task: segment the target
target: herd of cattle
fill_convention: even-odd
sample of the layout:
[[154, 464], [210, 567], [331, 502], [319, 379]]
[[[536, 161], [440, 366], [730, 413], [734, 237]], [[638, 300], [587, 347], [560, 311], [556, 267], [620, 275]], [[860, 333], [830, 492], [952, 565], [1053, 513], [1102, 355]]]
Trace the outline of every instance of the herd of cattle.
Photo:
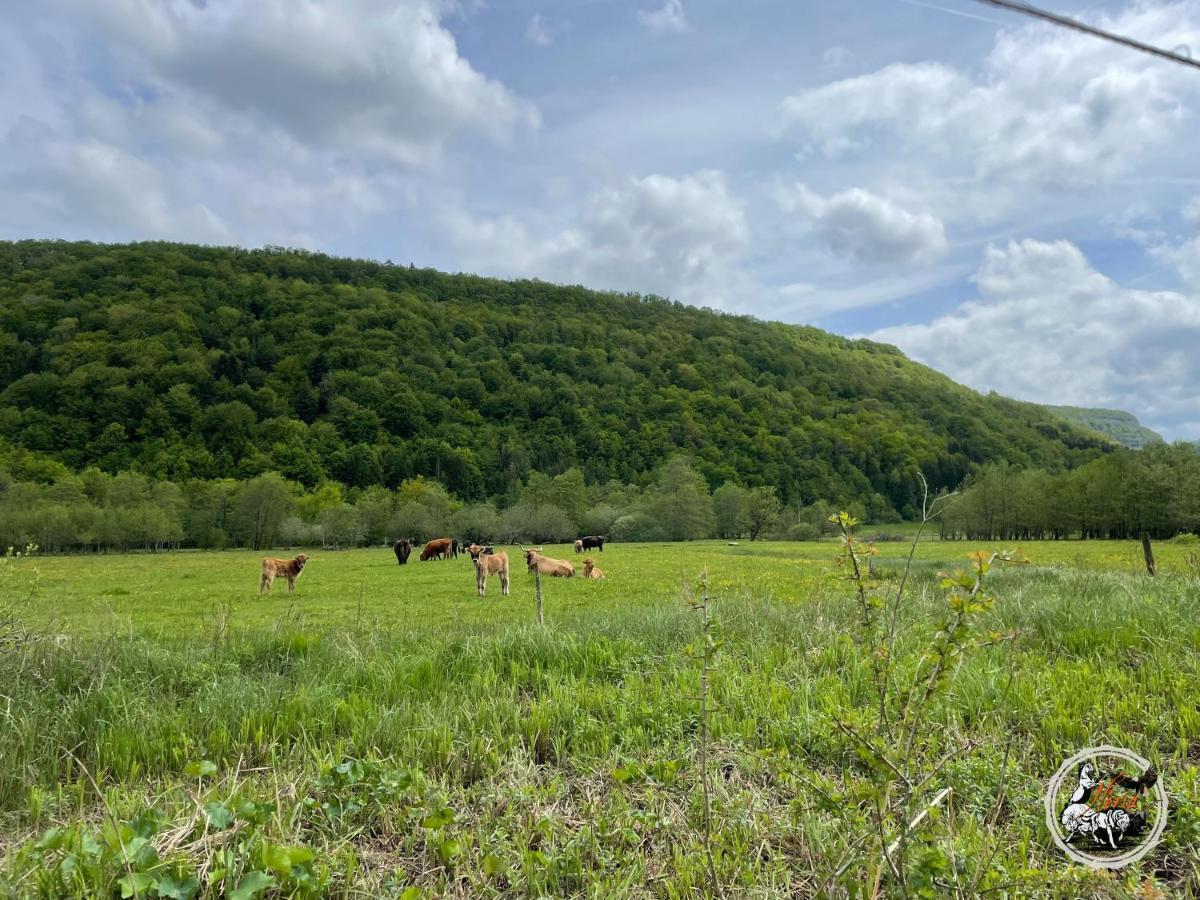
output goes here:
[[[427, 542], [422, 548], [418, 558], [422, 561], [456, 559], [461, 551], [470, 556], [475, 573], [478, 595], [484, 597], [487, 578], [495, 576], [499, 577], [503, 596], [509, 594], [509, 562], [507, 553], [475, 543], [460, 542], [452, 538], [438, 538]], [[276, 577], [286, 577], [289, 594], [295, 590], [295, 583], [309, 558], [305, 553], [290, 559], [268, 558], [262, 560], [260, 594], [270, 589]], [[528, 572], [558, 577], [574, 577], [576, 567], [570, 562], [545, 556], [541, 547], [528, 549], [521, 547], [526, 563]], [[607, 537], [592, 535], [574, 541], [574, 549], [577, 554], [586, 550], [597, 549], [602, 553]], [[399, 565], [406, 565], [416, 544], [412, 539], [399, 539], [392, 546]], [[583, 562], [583, 577], [587, 579], [601, 579], [606, 577], [589, 556]]]

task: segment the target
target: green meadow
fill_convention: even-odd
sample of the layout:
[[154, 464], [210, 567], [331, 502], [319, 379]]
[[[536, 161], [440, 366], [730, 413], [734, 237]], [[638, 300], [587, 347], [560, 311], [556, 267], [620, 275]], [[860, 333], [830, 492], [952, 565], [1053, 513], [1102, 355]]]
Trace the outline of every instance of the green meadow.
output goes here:
[[[930, 691], [907, 762], [922, 778], [895, 771], [872, 682], [881, 657], [864, 643], [856, 588], [838, 543], [715, 542], [612, 545], [593, 555], [607, 579], [543, 579], [545, 625], [536, 624], [534, 588], [514, 546], [511, 597], [492, 578], [480, 599], [468, 558], [397, 565], [390, 549], [314, 551], [293, 595], [282, 581], [258, 596], [258, 554], [239, 551], [18, 558], [5, 562], [0, 590], [0, 896], [318, 897], [1063, 896], [1197, 896], [1200, 886], [1200, 564], [1190, 544], [1156, 544], [1159, 576], [1147, 577], [1138, 543], [1044, 542], [1021, 545], [1012, 564], [994, 564], [967, 644]], [[1073, 866], [1049, 839], [1041, 801], [1047, 779], [1076, 750], [1105, 743], [1127, 747], [1156, 763], [1170, 796], [1170, 818], [1161, 843], [1140, 862], [1114, 873]], [[898, 682], [922, 670], [950, 607], [940, 573], [969, 567], [968, 552], [999, 547], [928, 540], [917, 545], [887, 655]], [[904, 575], [908, 543], [880, 540], [867, 590], [893, 597]], [[904, 784], [922, 820], [877, 818]], [[580, 563], [569, 546], [545, 552]], [[704, 629], [703, 575], [710, 597]]]

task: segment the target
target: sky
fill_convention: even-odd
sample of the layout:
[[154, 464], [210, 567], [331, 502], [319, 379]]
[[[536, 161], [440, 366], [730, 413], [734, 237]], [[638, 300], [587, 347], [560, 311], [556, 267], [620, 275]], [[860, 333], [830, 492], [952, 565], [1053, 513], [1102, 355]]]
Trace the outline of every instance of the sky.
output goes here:
[[[1125, 409], [1170, 439], [1200, 439], [1200, 71], [968, 0], [124, 0], [47, 0], [38, 4], [0, 3], [0, 238], [42, 237], [107, 241], [163, 239], [246, 246], [280, 245], [437, 268], [636, 292], [887, 342], [966, 385], [1030, 401]], [[1200, 2], [1042, 0], [1057, 12], [1200, 58]]]

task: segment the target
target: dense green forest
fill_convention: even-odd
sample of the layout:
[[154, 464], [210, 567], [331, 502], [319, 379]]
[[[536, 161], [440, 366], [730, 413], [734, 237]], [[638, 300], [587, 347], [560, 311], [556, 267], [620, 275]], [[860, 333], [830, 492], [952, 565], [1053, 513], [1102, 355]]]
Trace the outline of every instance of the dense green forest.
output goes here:
[[1179, 534], [1200, 532], [1200, 452], [1195, 445], [1181, 442], [1169, 445], [1160, 441], [1138, 451], [1123, 450], [1097, 459], [1071, 471], [1050, 472], [1035, 469], [1021, 470], [1004, 463], [987, 465], [978, 472], [947, 511], [943, 523], [944, 536], [992, 540], [1080, 538], [1126, 539], [1145, 531], [1155, 538], [1169, 538]]
[[1066, 406], [1048, 406], [1047, 408], [1054, 414], [1084, 428], [1097, 432], [1129, 449], [1139, 449], [1150, 444], [1163, 442], [1162, 437], [1156, 432], [1143, 426], [1133, 414], [1123, 411], [1094, 408], [1086, 408]]
[[160, 243], [121, 245], [31, 241], [0, 244], [0, 438], [75, 471], [134, 472], [180, 485], [226, 478], [243, 481], [272, 471], [310, 491], [330, 480], [353, 492], [427, 477], [462, 502], [512, 504], [535, 472], [555, 477], [575, 468], [589, 487], [617, 483], [647, 489], [657, 468], [675, 452], [686, 452], [710, 490], [728, 482], [747, 487], [771, 487], [785, 506], [859, 502], [872, 519], [914, 514], [921, 472], [935, 488], [956, 486], [978, 464], [995, 461], [1059, 471], [1098, 457], [1110, 444], [1036, 406], [970, 391], [886, 346], [798, 327], [696, 309], [659, 298], [598, 292], [531, 281], [504, 281], [279, 249], [243, 250]]
[[[315, 546], [338, 548], [387, 543], [402, 536], [420, 541], [451, 534], [465, 541], [566, 541], [582, 533], [600, 533], [619, 541], [687, 540], [707, 537], [813, 539], [828, 529], [832, 506], [824, 501], [784, 507], [772, 486], [744, 488], [729, 481], [712, 492], [686, 456], [673, 455], [655, 470], [646, 488], [617, 481], [588, 485], [577, 467], [552, 477], [534, 471], [518, 488], [512, 503], [502, 508], [487, 499], [468, 503], [451, 496], [441, 484], [420, 477], [406, 480], [395, 490], [380, 486], [347, 489], [329, 480], [309, 490], [272, 472], [245, 479], [192, 480], [182, 483], [153, 479], [131, 470], [113, 475], [92, 466], [77, 474], [37, 454], [0, 444], [0, 547], [37, 546], [46, 552], [156, 550], [185, 546], [213, 549], [226, 547]], [[862, 502], [849, 505], [859, 515], [866, 515]]]

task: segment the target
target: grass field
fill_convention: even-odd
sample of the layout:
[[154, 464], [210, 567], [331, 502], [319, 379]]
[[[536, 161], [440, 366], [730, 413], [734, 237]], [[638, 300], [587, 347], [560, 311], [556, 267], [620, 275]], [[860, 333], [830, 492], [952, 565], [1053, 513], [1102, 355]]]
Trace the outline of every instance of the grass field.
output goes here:
[[[281, 581], [266, 597], [257, 596], [257, 555], [244, 552], [36, 558], [10, 562], [0, 586], [17, 619], [0, 657], [0, 894], [19, 896], [694, 896], [715, 890], [736, 897], [921, 894], [1196, 895], [1200, 890], [1200, 577], [1188, 547], [1160, 545], [1158, 579], [1146, 577], [1137, 544], [1061, 542], [1023, 545], [1034, 565], [995, 569], [988, 586], [996, 600], [976, 628], [997, 638], [975, 648], [931, 701], [918, 749], [932, 778], [923, 797], [944, 786], [953, 790], [906, 839], [906, 878], [897, 884], [870, 852], [872, 792], [887, 782], [856, 743], [870, 725], [872, 661], [853, 635], [859, 612], [836, 542], [611, 546], [597, 557], [606, 581], [544, 579], [546, 627], [536, 626], [532, 579], [514, 565], [512, 596], [503, 599], [495, 579], [479, 599], [468, 560], [397, 565], [388, 549], [314, 553], [292, 596]], [[1161, 845], [1140, 863], [1114, 875], [1071, 866], [1050, 841], [1043, 818], [1041, 791], [1061, 761], [1084, 746], [1125, 745], [1156, 763], [1171, 795], [1171, 817]], [[914, 671], [947, 607], [937, 571], [964, 565], [972, 544], [930, 542], [919, 545], [892, 655], [898, 671]], [[707, 743], [700, 738], [701, 615], [688, 605], [706, 568], [713, 597]], [[880, 588], [896, 586], [907, 545], [879, 544]], [[701, 749], [708, 753], [712, 831], [705, 840]], [[573, 560], [569, 547], [546, 551]]]

